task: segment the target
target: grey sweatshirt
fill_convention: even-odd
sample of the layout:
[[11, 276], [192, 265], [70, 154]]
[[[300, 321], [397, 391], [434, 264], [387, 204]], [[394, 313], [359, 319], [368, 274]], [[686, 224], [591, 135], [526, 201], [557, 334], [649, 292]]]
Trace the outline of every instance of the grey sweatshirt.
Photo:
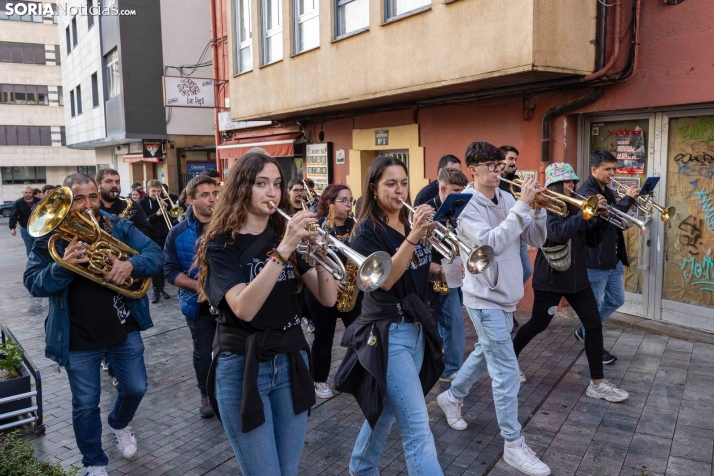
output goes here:
[[494, 249], [495, 261], [485, 273], [476, 275], [466, 272], [463, 288], [465, 306], [474, 309], [499, 309], [509, 312], [515, 311], [518, 301], [523, 297], [524, 291], [522, 280], [523, 272], [520, 256], [520, 243], [521, 239], [531, 246], [540, 248], [545, 241], [547, 236], [545, 209], [536, 210], [499, 189], [495, 189], [498, 205], [480, 192], [469, 186], [463, 192], [473, 195], [460, 217], [457, 229], [458, 236], [471, 246], [476, 247], [486, 244]]

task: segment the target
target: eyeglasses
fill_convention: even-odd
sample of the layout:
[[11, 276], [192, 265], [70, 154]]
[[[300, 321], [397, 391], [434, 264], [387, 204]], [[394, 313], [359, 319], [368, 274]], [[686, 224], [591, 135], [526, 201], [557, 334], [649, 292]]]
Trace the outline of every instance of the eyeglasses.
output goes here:
[[346, 205], [351, 204], [349, 205], [354, 205], [355, 201], [354, 199], [350, 198], [343, 197], [343, 198], [336, 199], [335, 202], [340, 203], [344, 205]]
[[492, 162], [488, 163], [480, 163], [476, 165], [479, 166], [486, 166], [488, 171], [490, 172], [501, 171], [506, 167], [506, 163], [505, 162], [501, 162], [493, 163], [495, 162]]
[[292, 193], [301, 194], [305, 193], [305, 190], [303, 189], [292, 189], [291, 191]]

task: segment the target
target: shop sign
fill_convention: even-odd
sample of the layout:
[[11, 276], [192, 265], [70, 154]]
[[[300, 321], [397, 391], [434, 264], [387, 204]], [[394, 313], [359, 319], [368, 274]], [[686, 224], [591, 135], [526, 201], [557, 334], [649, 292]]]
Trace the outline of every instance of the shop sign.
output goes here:
[[643, 134], [643, 130], [619, 130], [617, 133], [617, 173], [628, 174], [643, 174], [644, 170], [646, 151]]
[[215, 91], [213, 79], [201, 78], [179, 77], [171, 77], [163, 76], [164, 96], [164, 105], [168, 107], [188, 107], [211, 108], [215, 108]]
[[218, 114], [219, 126], [219, 131], [224, 131], [242, 129], [257, 127], [268, 126], [272, 124], [272, 121], [232, 121], [230, 112], [222, 112]]
[[187, 162], [187, 173], [190, 175], [197, 175], [203, 173], [207, 169], [212, 169], [216, 170], [218, 165], [214, 162]]
[[158, 159], [164, 157], [163, 140], [152, 140], [142, 139], [142, 154], [143, 158], [154, 158]]
[[344, 149], [339, 149], [341, 150], [336, 151], [335, 158], [336, 156], [336, 164], [339, 165], [344, 165], [346, 162], [345, 158], [346, 158]]
[[326, 143], [306, 144], [306, 155], [307, 177], [313, 180], [315, 184], [315, 191], [321, 193], [330, 183], [332, 176], [330, 165], [330, 158], [332, 150], [332, 142]]
[[385, 146], [389, 144], [389, 131], [388, 129], [386, 130], [376, 130], [375, 133], [375, 145], [380, 146]]

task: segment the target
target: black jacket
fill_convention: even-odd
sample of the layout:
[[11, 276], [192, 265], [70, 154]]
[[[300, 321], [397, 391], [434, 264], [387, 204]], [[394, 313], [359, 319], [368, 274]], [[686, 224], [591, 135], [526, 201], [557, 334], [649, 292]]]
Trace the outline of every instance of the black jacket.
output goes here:
[[34, 207], [41, 199], [34, 197], [30, 205], [29, 206], [22, 196], [13, 203], [10, 216], [9, 227], [12, 230], [16, 229], [17, 224], [26, 229], [28, 224], [28, 221]]
[[425, 333], [425, 346], [423, 363], [418, 376], [425, 396], [443, 373], [444, 363], [441, 338], [438, 333], [434, 312], [412, 292], [401, 301], [385, 293], [370, 293], [365, 296], [362, 306], [362, 314], [345, 331], [341, 344], [347, 351], [335, 377], [336, 389], [341, 392], [352, 394], [355, 398], [370, 426], [374, 427], [384, 408], [387, 383], [386, 379], [388, 360], [389, 326], [399, 318], [399, 305], [402, 312], [422, 325]]
[[434, 180], [426, 186], [420, 190], [416, 197], [414, 201], [414, 207], [418, 206], [438, 196], [439, 191], [439, 187], [438, 180]]
[[[585, 250], [587, 267], [606, 269], [615, 269], [619, 260], [626, 266], [629, 266], [629, 262], [623, 234], [621, 230], [608, 222], [602, 241], [599, 246]], [[602, 188], [599, 183], [594, 177], [590, 176], [580, 187], [576, 193], [586, 197], [597, 194], [600, 194], [606, 197], [608, 204], [624, 212], [628, 211], [634, 203], [634, 199], [628, 196], [623, 197], [618, 203], [612, 190], [608, 187]], [[594, 217], [592, 220], [605, 220], [602, 218]]]
[[544, 247], [567, 243], [571, 239], [571, 267], [563, 272], [556, 271], [550, 266], [541, 249], [539, 249], [536, 257], [532, 285], [534, 290], [547, 292], [567, 294], [579, 292], [591, 286], [588, 278], [586, 262], [586, 253], [589, 248], [597, 247], [601, 242], [609, 227], [603, 220], [584, 220], [581, 212], [566, 218], [547, 212], [547, 240]]
[[156, 215], [160, 208], [157, 200], [152, 200], [148, 194], [138, 202], [144, 211], [152, 228], [152, 233], [151, 238], [155, 240], [165, 240], [169, 231], [165, 218], [160, 214]]
[[[132, 204], [132, 210], [130, 210], [128, 219], [145, 235], [151, 238], [153, 237], [153, 229], [143, 208], [137, 201]], [[125, 201], [118, 198], [110, 207], [106, 207], [102, 201], [100, 201], [101, 210], [105, 211], [105, 212], [119, 216], [126, 209], [127, 205]]]

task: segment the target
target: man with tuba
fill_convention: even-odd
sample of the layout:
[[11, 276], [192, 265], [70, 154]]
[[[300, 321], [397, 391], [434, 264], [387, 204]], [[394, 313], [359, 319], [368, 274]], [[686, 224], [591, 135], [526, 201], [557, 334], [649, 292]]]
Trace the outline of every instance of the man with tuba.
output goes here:
[[[586, 260], [588, 275], [597, 303], [602, 323], [625, 302], [624, 271], [624, 266], [629, 266], [629, 262], [624, 238], [622, 230], [612, 224], [608, 223], [601, 243], [596, 247], [586, 249]], [[611, 179], [616, 173], [617, 160], [610, 152], [602, 150], [591, 153], [589, 163], [591, 175], [576, 192], [583, 196], [597, 195], [600, 200], [606, 199], [607, 204], [623, 212], [627, 212], [635, 202], [639, 194], [636, 186], [630, 187], [623, 198], [618, 203], [613, 192], [609, 187]], [[604, 349], [603, 354], [603, 363], [607, 365], [615, 362], [617, 358]], [[584, 342], [585, 329], [582, 327], [574, 331], [574, 335], [577, 340]]]
[[[100, 414], [100, 363], [103, 357], [111, 362], [119, 385], [115, 406], [108, 418], [108, 424], [112, 428], [119, 453], [126, 458], [132, 458], [137, 452], [137, 443], [130, 424], [147, 388], [147, 377], [143, 354], [145, 349], [139, 332], [153, 326], [146, 296], [136, 299], [129, 298], [94, 280], [86, 278], [53, 261], [47, 246], [49, 238], [54, 232], [37, 239], [24, 274], [24, 284], [32, 296], [50, 298], [49, 312], [45, 325], [46, 356], [66, 368], [72, 394], [72, 421], [78, 448], [83, 456], [82, 462], [88, 475], [106, 475], [107, 456], [102, 448], [102, 426]], [[112, 268], [104, 278], [106, 283], [121, 284], [129, 278], [147, 278], [160, 270], [164, 262], [162, 251], [147, 237], [128, 221], [100, 211], [100, 197], [95, 181], [85, 174], [75, 173], [66, 178], [63, 184], [73, 192], [72, 210], [90, 220], [90, 210], [103, 230], [110, 234], [114, 240], [139, 252], [124, 261], [115, 259], [111, 254], [106, 257]], [[56, 239], [55, 250], [70, 265], [84, 266], [89, 261], [85, 246], [75, 236], [70, 243]], [[46, 217], [58, 211], [52, 209], [53, 202], [41, 202], [36, 209], [47, 206], [42, 212]]]
[[100, 191], [100, 204], [101, 210], [119, 217], [128, 219], [143, 233], [147, 236], [151, 237], [152, 233], [152, 229], [147, 216], [142, 207], [128, 199], [121, 198], [121, 189], [120, 176], [117, 170], [110, 168], [103, 168], [98, 170], [95, 179]]
[[[147, 215], [152, 228], [152, 240], [163, 250], [165, 244], [166, 238], [173, 223], [168, 214], [170, 207], [167, 201], [162, 198], [162, 183], [155, 179], [148, 182], [147, 187], [149, 193], [138, 202]], [[158, 303], [161, 297], [167, 300], [171, 296], [164, 291], [165, 281], [163, 269], [152, 278], [153, 291], [151, 303]]]
[[466, 273], [463, 289], [465, 305], [480, 339], [447, 390], [438, 396], [437, 401], [447, 417], [447, 424], [457, 430], [466, 430], [467, 424], [460, 413], [463, 400], [469, 393], [474, 384], [486, 370], [493, 381], [493, 392], [496, 415], [504, 442], [504, 462], [529, 475], [549, 475], [550, 470], [525, 443], [518, 418], [519, 367], [510, 336], [513, 324], [512, 319], [517, 303], [523, 297], [522, 268], [520, 258], [520, 239], [535, 247], [542, 246], [546, 238], [546, 212], [542, 209], [535, 209], [530, 206], [538, 201], [536, 192], [537, 184], [532, 177], [524, 177], [518, 200], [499, 189], [500, 174], [505, 165], [503, 152], [488, 142], [473, 142], [465, 151], [465, 162], [474, 181], [473, 186], [464, 190], [473, 196], [459, 217], [458, 237], [471, 246], [489, 245], [494, 249], [495, 261], [485, 274]]
[[[438, 296], [436, 300], [439, 304], [437, 315], [440, 331], [443, 340], [444, 348], [445, 369], [439, 380], [443, 382], [451, 382], [455, 377], [462, 364], [465, 350], [465, 331], [462, 310], [462, 299], [461, 288], [447, 288], [447, 292]], [[448, 195], [452, 193], [462, 193], [468, 182], [467, 178], [459, 169], [444, 167], [440, 172], [436, 181], [439, 185], [438, 196], [424, 203], [438, 210]], [[441, 267], [443, 257], [437, 249], [432, 249], [432, 262]]]

